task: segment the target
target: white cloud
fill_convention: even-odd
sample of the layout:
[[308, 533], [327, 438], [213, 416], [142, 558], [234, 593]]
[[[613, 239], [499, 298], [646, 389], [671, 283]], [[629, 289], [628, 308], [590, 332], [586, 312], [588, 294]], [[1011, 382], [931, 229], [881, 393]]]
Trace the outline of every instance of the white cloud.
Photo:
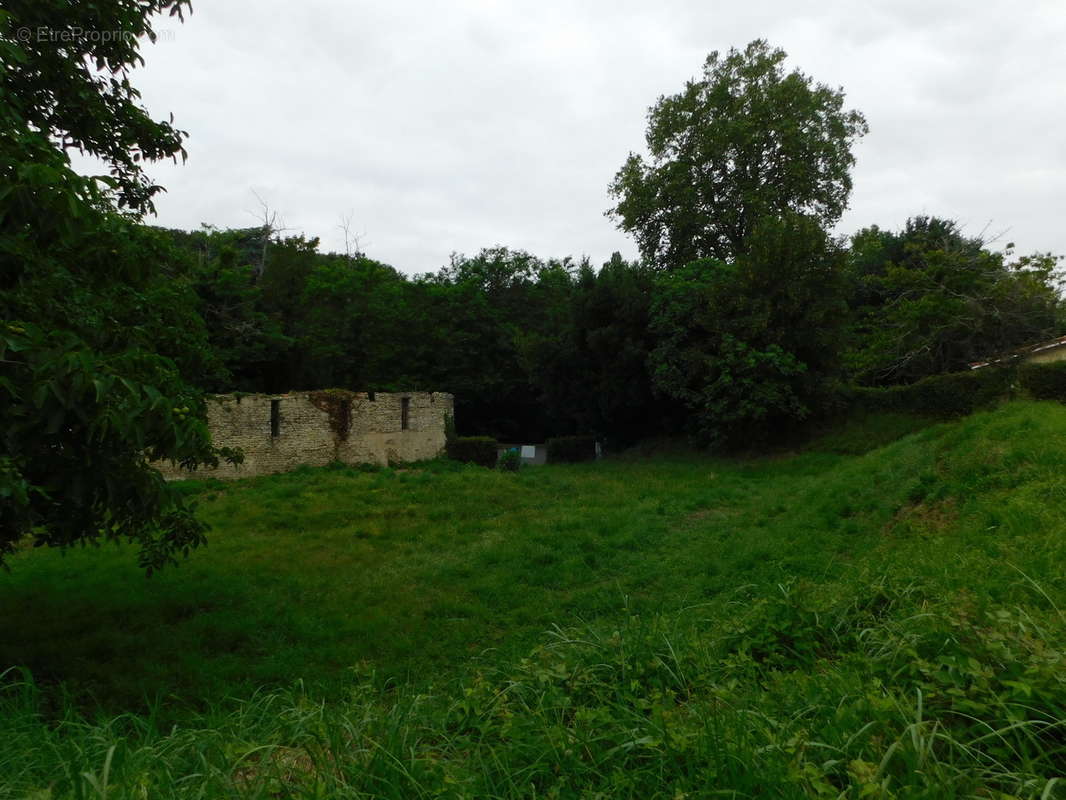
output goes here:
[[147, 66], [134, 77], [155, 116], [171, 113], [190, 134], [187, 165], [154, 164], [150, 172], [170, 191], [158, 200], [159, 224], [195, 229], [202, 221], [229, 227], [254, 225], [255, 189], [283, 214], [287, 223], [340, 249], [339, 219], [350, 211], [369, 254], [411, 273], [444, 265], [449, 253], [502, 243], [550, 256], [590, 254], [597, 263], [617, 249], [633, 256], [636, 248], [605, 217], [608, 183], [629, 150], [642, 149], [645, 111], [660, 94], [673, 92], [700, 70], [705, 54], [762, 37], [790, 52], [790, 62], [820, 81], [845, 87], [850, 104], [866, 113], [872, 131], [859, 146], [852, 207], [839, 227], [845, 233], [871, 223], [892, 227], [919, 212], [958, 218], [976, 233], [990, 220], [1022, 248], [1066, 252], [1066, 235], [1059, 219], [1066, 169], [1061, 93], [1066, 81], [1066, 9], [1056, 0], [970, 2], [899, 0], [872, 3], [752, 1], [743, 4], [692, 0], [651, 5], [635, 2], [393, 2], [231, 0], [200, 3], [184, 25], [161, 19], [157, 27], [174, 33], [145, 51]]

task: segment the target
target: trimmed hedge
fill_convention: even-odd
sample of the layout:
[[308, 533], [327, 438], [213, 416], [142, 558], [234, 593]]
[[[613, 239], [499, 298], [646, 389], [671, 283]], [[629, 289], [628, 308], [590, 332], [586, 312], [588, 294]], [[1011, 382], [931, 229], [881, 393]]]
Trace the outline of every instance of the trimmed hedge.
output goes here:
[[594, 436], [567, 436], [548, 439], [546, 445], [548, 463], [571, 463], [592, 460], [596, 459], [596, 441]]
[[1020, 385], [1035, 399], [1050, 400], [1066, 403], [1066, 362], [1056, 362], [1052, 363], [1029, 363], [1021, 365], [1018, 370], [1018, 377]]
[[987, 367], [982, 369], [931, 376], [913, 384], [881, 388], [858, 387], [852, 390], [852, 406], [865, 411], [893, 411], [941, 417], [954, 417], [966, 415], [978, 409], [992, 404], [1011, 392], [1011, 370], [993, 367]]
[[497, 460], [497, 440], [487, 436], [476, 436], [472, 437], [456, 437], [448, 441], [446, 445], [446, 453], [448, 457], [454, 460], [466, 463], [471, 463], [490, 468], [495, 468]]

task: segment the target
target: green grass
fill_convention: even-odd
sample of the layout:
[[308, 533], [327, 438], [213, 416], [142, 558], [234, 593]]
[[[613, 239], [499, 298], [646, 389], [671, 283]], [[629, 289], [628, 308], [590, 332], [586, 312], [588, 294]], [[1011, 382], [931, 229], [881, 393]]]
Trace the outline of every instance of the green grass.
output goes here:
[[1066, 753], [1066, 407], [1019, 402], [948, 425], [884, 414], [840, 427], [795, 453], [740, 461], [682, 453], [499, 473], [436, 462], [405, 470], [320, 469], [229, 484], [189, 485], [212, 528], [211, 544], [178, 568], [144, 580], [129, 548], [21, 553], [0, 581], [0, 663], [29, 670], [8, 673], [0, 700], [0, 797], [207, 797], [629, 796], [1060, 797]]

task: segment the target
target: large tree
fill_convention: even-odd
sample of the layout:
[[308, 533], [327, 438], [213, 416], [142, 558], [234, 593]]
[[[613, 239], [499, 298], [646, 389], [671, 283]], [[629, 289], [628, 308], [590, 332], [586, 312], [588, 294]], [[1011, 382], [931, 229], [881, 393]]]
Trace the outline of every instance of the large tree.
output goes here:
[[[158, 190], [141, 169], [145, 161], [182, 156], [182, 134], [167, 121], [152, 120], [129, 81], [129, 70], [140, 63], [139, 45], [153, 38], [151, 19], [160, 12], [181, 13], [186, 0], [100, 0], [89, 4], [64, 0], [14, 0], [0, 9], [0, 420], [0, 565], [25, 536], [38, 545], [66, 546], [104, 539], [128, 538], [141, 544], [141, 562], [150, 572], [203, 541], [205, 527], [150, 463], [165, 458], [191, 465], [219, 460], [203, 421], [203, 398], [194, 385], [214, 380], [220, 366], [211, 357], [195, 294], [182, 280], [170, 238], [138, 223]], [[95, 157], [108, 166], [109, 175], [85, 178], [74, 171], [67, 153], [73, 148]]]
[[713, 51], [706, 61], [702, 78], [689, 81], [681, 93], [661, 97], [649, 112], [646, 136], [649, 160], [632, 152], [609, 188], [617, 203], [608, 213], [622, 229], [634, 235], [645, 259], [662, 268], [676, 268], [699, 258], [729, 260], [745, 250], [747, 241], [759, 218], [801, 212], [829, 228], [845, 210], [852, 186], [849, 172], [854, 163], [851, 147], [868, 129], [860, 112], [845, 109], [843, 91], [818, 84], [798, 70], [784, 71], [785, 52], [757, 39], [741, 51], [732, 48], [725, 56]]

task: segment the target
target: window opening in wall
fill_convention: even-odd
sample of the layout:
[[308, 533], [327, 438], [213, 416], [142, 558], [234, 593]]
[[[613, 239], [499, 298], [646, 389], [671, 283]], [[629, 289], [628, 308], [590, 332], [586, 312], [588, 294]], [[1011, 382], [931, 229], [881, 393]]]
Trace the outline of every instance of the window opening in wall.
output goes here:
[[374, 402], [376, 398], [375, 396], [375, 392], [373, 391], [368, 391], [367, 394], [368, 401], [373, 402]]
[[280, 400], [276, 399], [272, 399], [270, 402], [270, 417], [271, 437], [275, 438], [279, 436], [280, 428]]
[[401, 430], [409, 430], [409, 425], [410, 397], [403, 397], [401, 400]]

